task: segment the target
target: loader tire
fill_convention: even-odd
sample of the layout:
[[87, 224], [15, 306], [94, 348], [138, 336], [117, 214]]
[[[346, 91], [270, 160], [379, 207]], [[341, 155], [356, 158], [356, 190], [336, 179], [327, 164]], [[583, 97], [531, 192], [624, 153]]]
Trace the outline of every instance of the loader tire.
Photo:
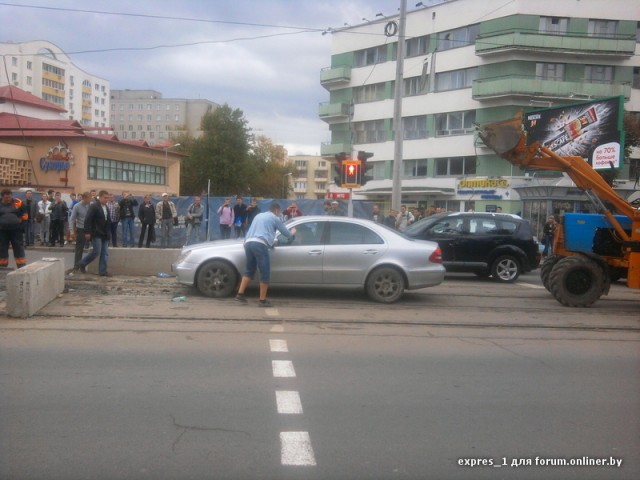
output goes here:
[[549, 279], [550, 292], [562, 305], [573, 307], [588, 307], [598, 300], [604, 291], [605, 273], [597, 263], [587, 258], [579, 256], [571, 256], [560, 259], [552, 268]]

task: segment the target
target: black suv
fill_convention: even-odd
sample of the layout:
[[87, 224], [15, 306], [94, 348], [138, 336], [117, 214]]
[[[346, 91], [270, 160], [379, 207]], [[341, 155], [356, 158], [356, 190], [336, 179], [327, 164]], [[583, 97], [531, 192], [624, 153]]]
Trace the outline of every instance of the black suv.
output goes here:
[[492, 276], [498, 282], [513, 282], [523, 273], [538, 268], [540, 261], [540, 253], [538, 244], [527, 221], [515, 215], [505, 214], [460, 212], [439, 214], [423, 219], [409, 226], [403, 233], [409, 237], [434, 241], [438, 243], [442, 251], [443, 264], [448, 272], [471, 272], [482, 277]]

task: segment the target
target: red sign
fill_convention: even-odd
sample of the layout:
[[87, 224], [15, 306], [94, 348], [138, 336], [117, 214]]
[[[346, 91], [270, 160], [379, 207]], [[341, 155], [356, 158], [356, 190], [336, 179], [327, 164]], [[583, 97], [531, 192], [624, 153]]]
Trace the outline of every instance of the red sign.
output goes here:
[[327, 198], [332, 199], [338, 199], [347, 200], [351, 197], [349, 192], [328, 192], [327, 197]]

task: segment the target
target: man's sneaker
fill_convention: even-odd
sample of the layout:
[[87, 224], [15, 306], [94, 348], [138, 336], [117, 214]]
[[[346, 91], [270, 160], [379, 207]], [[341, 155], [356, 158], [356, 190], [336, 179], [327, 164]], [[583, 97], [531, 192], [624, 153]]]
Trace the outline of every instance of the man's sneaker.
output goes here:
[[236, 294], [235, 300], [239, 302], [240, 303], [246, 304], [247, 302], [247, 300], [244, 295], [242, 295], [238, 294], [237, 296]]
[[269, 300], [267, 299], [263, 300], [259, 300], [259, 306], [262, 307], [271, 307], [273, 306]]
[[80, 265], [79, 267], [79, 271], [82, 273], [86, 273], [86, 269], [85, 265]]
[[112, 274], [108, 272], [103, 272], [105, 273], [100, 273], [99, 276], [108, 277], [112, 277]]

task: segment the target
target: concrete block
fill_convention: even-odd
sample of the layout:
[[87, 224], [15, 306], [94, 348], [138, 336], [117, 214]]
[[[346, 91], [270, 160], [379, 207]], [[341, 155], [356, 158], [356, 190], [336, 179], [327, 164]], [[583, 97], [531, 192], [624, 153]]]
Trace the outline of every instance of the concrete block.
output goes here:
[[7, 276], [7, 314], [12, 317], [26, 318], [32, 316], [63, 292], [65, 284], [65, 277], [64, 260], [59, 258], [44, 258], [21, 268], [10, 272]]
[[[133, 248], [115, 247], [109, 247], [109, 255], [107, 263], [107, 271], [114, 275], [127, 275], [131, 276], [146, 275], [156, 275], [161, 272], [170, 273], [172, 263], [176, 261], [182, 249]], [[96, 258], [87, 268], [87, 272], [97, 274], [99, 266], [99, 258]]]

